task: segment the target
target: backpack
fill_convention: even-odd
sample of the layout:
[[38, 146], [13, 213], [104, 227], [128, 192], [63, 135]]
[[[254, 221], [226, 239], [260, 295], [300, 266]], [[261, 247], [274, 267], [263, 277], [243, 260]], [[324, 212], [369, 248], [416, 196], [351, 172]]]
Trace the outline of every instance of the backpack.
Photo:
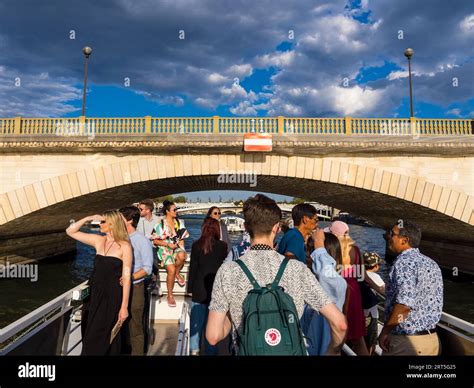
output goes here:
[[243, 305], [242, 331], [238, 338], [238, 355], [307, 355], [304, 338], [296, 308], [292, 297], [283, 290], [279, 283], [289, 259], [284, 259], [273, 282], [265, 287], [260, 287], [246, 265], [240, 260], [235, 261], [243, 271], [253, 286], [244, 300]]

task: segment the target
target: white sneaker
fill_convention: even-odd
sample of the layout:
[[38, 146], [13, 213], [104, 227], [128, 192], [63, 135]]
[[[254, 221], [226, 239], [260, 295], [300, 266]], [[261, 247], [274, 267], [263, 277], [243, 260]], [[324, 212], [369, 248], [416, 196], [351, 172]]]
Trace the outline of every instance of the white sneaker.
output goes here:
[[191, 356], [198, 356], [199, 354], [199, 350], [192, 350], [190, 353]]

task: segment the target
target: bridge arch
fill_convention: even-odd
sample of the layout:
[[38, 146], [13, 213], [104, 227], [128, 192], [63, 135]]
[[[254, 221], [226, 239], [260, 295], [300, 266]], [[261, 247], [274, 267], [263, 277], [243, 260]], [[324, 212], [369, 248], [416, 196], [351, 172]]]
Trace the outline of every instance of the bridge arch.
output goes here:
[[[59, 175], [18, 188], [0, 195], [0, 240], [24, 238], [45, 232], [62, 234], [70, 219], [78, 219], [82, 216], [125, 205], [140, 198], [183, 192], [209, 190], [247, 190], [273, 193], [305, 198], [353, 213], [371, 220], [383, 227], [387, 227], [396, 220], [404, 217], [416, 220], [423, 229], [425, 238], [439, 245], [450, 241], [463, 242], [470, 246], [474, 245], [474, 232], [473, 196], [426, 180], [422, 177], [399, 174], [381, 168], [320, 157], [249, 154], [220, 154], [216, 155], [198, 154], [178, 154], [174, 155], [142, 156]], [[255, 174], [257, 182], [252, 188], [248, 182], [223, 183], [220, 174], [237, 174]], [[7, 253], [13, 251], [10, 245]]]

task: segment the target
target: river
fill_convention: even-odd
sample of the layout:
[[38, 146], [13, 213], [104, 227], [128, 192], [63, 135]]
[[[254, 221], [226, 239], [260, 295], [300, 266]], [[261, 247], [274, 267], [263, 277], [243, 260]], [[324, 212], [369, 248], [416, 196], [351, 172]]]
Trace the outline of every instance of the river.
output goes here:
[[[88, 278], [93, 266], [94, 250], [82, 244], [78, 244], [77, 252], [72, 252], [68, 254], [52, 258], [41, 260], [38, 265], [38, 281], [32, 282], [28, 279], [12, 279], [6, 278], [0, 279], [0, 328], [20, 318], [45, 303], [79, 284]], [[472, 277], [462, 276], [454, 278], [444, 271], [444, 311], [468, 321], [474, 323], [474, 283]], [[350, 225], [350, 234], [362, 251], [377, 251], [383, 258], [385, 253], [385, 242], [382, 235], [384, 231], [378, 228], [355, 225]], [[182, 216], [190, 233], [190, 237], [185, 242], [186, 250], [190, 251], [192, 242], [198, 238], [203, 216]], [[241, 234], [231, 234], [232, 243], [240, 242]], [[387, 268], [382, 264], [381, 272], [382, 278], [387, 272]], [[326, 226], [327, 222], [320, 222], [321, 226]]]

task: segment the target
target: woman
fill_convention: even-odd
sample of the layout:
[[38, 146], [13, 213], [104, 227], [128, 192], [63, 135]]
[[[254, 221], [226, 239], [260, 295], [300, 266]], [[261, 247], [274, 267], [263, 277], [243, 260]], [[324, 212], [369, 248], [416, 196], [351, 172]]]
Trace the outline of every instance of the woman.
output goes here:
[[[324, 233], [322, 229], [317, 229], [307, 241], [312, 241], [312, 245], [308, 249], [309, 251], [313, 250], [311, 257], [311, 267], [318, 281], [339, 309], [343, 312], [346, 298], [347, 285], [345, 280], [339, 275], [336, 269], [341, 262], [341, 249], [339, 241], [335, 236], [329, 233]], [[306, 307], [304, 315], [302, 319], [302, 327], [305, 334], [309, 339], [308, 355], [326, 355], [331, 339], [331, 330], [329, 324], [325, 318], [310, 308]]]
[[[95, 257], [93, 272], [89, 281], [90, 289], [90, 298], [83, 311], [82, 321], [85, 326], [83, 330], [82, 349], [82, 355], [111, 355], [120, 353], [120, 335], [116, 335], [111, 343], [111, 331], [117, 323], [120, 327], [128, 316], [128, 305], [130, 292], [132, 257], [132, 249], [124, 221], [120, 213], [116, 211], [107, 211], [102, 214], [86, 217], [70, 225], [66, 230], [67, 235], [85, 244], [94, 247], [97, 253]], [[88, 221], [95, 221], [100, 222], [100, 232], [106, 236], [81, 232], [80, 228]], [[119, 285], [122, 278], [123, 286]]]
[[169, 307], [176, 307], [176, 303], [173, 295], [174, 279], [176, 278], [181, 287], [185, 286], [185, 280], [180, 273], [186, 259], [186, 252], [184, 246], [184, 239], [190, 236], [185, 228], [184, 221], [177, 219], [177, 208], [174, 202], [164, 200], [162, 209], [164, 217], [155, 227], [155, 232], [152, 236], [154, 246], [158, 248], [157, 251], [158, 260], [161, 262], [161, 266], [166, 268], [167, 272], [167, 289], [168, 291], [167, 300]]
[[[220, 240], [220, 233], [219, 222], [213, 218], [206, 218], [203, 223], [201, 237], [192, 245], [190, 269], [188, 283], [188, 292], [192, 293], [192, 298], [190, 340], [190, 351], [192, 355], [198, 354], [200, 349], [200, 344], [207, 321], [209, 304], [211, 299], [212, 289], [216, 273], [226, 257], [227, 253], [227, 244]], [[209, 344], [205, 338], [205, 355], [217, 355], [217, 347]]]
[[367, 333], [365, 325], [365, 319], [362, 304], [362, 300], [358, 276], [362, 277], [362, 282], [364, 276], [360, 252], [354, 241], [349, 235], [349, 226], [345, 223], [341, 221], [336, 221], [324, 230], [332, 233], [338, 238], [341, 245], [342, 257], [342, 275], [346, 281], [349, 289], [349, 298], [347, 308], [347, 314], [348, 328], [346, 341], [356, 354], [361, 355], [369, 355], [367, 347], [364, 338]]
[[208, 211], [205, 218], [212, 218], [216, 219], [219, 223], [220, 229], [220, 240], [225, 242], [227, 245], [227, 252], [228, 254], [231, 249], [232, 245], [231, 244], [229, 235], [227, 227], [225, 223], [221, 221], [221, 209], [215, 206], [212, 206]]

